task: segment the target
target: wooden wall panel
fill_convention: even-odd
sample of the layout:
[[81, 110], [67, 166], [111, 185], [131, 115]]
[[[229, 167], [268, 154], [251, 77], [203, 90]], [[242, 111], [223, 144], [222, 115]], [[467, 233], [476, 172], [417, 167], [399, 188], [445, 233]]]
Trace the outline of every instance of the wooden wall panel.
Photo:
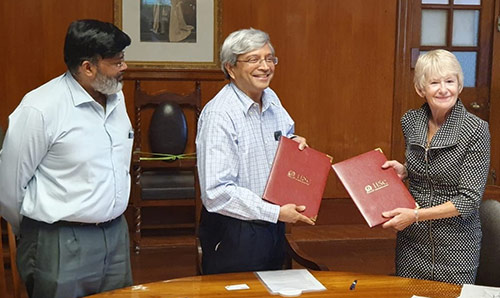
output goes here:
[[[223, 39], [232, 31], [242, 28], [254, 27], [268, 32], [280, 59], [271, 87], [278, 93], [284, 105], [296, 122], [297, 133], [307, 137], [311, 146], [330, 154], [338, 161], [380, 146], [387, 154], [391, 155], [395, 42], [397, 18], [397, 0], [391, 0], [311, 0], [305, 1], [269, 0], [222, 0], [222, 31]], [[95, 18], [112, 22], [113, 0], [76, 0], [72, 1], [54, 0], [3, 0], [0, 5], [0, 24], [3, 29], [0, 37], [8, 47], [1, 46], [0, 61], [3, 71], [0, 80], [0, 88], [3, 92], [0, 102], [0, 125], [6, 126], [8, 116], [17, 105], [25, 93], [65, 71], [62, 55], [63, 40], [67, 26], [72, 20], [82, 18]], [[205, 82], [201, 85], [204, 104], [216, 94], [224, 82]], [[346, 194], [332, 173], [324, 197], [345, 197]], [[130, 113], [133, 90], [131, 82], [127, 82], [124, 88]], [[166, 88], [163, 84], [147, 83], [145, 89], [152, 92]], [[166, 87], [184, 89], [183, 84], [171, 84]]]
[[107, 21], [112, 20], [113, 10], [113, 0], [80, 0], [76, 1], [56, 0], [27, 0], [23, 1], [11, 0], [2, 0], [0, 6], [0, 38], [2, 45], [0, 49], [0, 65], [2, 72], [0, 79], [0, 89], [2, 93], [0, 101], [0, 124], [4, 129], [7, 125], [8, 115], [14, 110], [26, 92], [63, 73], [66, 69], [63, 59], [63, 50], [64, 38], [68, 26], [74, 19], [91, 18]]
[[[500, 185], [500, 63], [499, 59], [492, 58], [492, 70], [490, 96], [490, 115], [489, 119], [491, 138], [491, 160], [490, 167], [494, 173], [493, 175], [496, 181], [492, 181], [497, 185]], [[493, 40], [492, 57], [500, 57], [500, 30], [493, 30]], [[495, 16], [500, 16], [500, 0], [495, 0]]]

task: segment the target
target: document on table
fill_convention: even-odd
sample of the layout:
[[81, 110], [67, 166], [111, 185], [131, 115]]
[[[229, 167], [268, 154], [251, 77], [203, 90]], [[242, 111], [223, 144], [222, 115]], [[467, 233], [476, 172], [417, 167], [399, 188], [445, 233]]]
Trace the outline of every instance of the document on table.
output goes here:
[[482, 286], [468, 284], [464, 284], [460, 295], [460, 296], [456, 298], [492, 298], [498, 297], [500, 298], [500, 288], [496, 287]]
[[255, 272], [257, 276], [266, 287], [271, 294], [279, 294], [283, 296], [298, 296], [304, 292], [322, 291], [327, 289], [306, 269], [291, 269], [289, 270], [263, 271]]

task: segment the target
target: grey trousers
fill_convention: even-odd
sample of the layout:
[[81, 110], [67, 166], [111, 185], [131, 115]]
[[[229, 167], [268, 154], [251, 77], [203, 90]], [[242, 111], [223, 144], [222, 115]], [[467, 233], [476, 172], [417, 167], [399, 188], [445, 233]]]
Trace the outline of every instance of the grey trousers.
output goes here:
[[126, 219], [123, 215], [110, 222], [99, 226], [93, 225], [81, 225], [73, 223], [61, 223], [49, 224], [33, 220], [25, 217], [21, 223], [20, 236], [17, 253], [17, 264], [20, 275], [25, 284], [29, 297], [34, 298], [44, 298], [59, 297], [63, 298], [80, 297], [124, 287], [132, 285], [132, 279], [129, 249], [129, 236]]

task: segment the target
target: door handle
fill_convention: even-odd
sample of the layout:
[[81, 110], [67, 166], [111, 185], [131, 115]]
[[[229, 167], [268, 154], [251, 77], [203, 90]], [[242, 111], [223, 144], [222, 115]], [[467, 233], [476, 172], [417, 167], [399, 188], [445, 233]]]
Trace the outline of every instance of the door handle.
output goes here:
[[470, 107], [475, 110], [477, 110], [481, 108], [481, 105], [480, 104], [476, 102], [472, 102], [471, 104], [470, 102]]

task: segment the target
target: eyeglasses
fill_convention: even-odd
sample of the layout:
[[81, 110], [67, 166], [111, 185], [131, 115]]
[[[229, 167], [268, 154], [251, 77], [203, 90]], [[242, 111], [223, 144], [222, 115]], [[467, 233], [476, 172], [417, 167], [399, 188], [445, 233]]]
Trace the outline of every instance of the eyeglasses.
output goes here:
[[124, 56], [124, 52], [121, 52], [116, 55], [116, 56], [108, 58], [102, 59], [102, 60], [111, 65], [117, 68], [121, 68], [124, 66], [125, 62]]
[[267, 65], [277, 65], [278, 63], [278, 57], [272, 56], [267, 57], [262, 59], [257, 58], [259, 57], [251, 57], [246, 60], [236, 60], [237, 62], [241, 62], [248, 63], [254, 65], [260, 65], [263, 60]]

